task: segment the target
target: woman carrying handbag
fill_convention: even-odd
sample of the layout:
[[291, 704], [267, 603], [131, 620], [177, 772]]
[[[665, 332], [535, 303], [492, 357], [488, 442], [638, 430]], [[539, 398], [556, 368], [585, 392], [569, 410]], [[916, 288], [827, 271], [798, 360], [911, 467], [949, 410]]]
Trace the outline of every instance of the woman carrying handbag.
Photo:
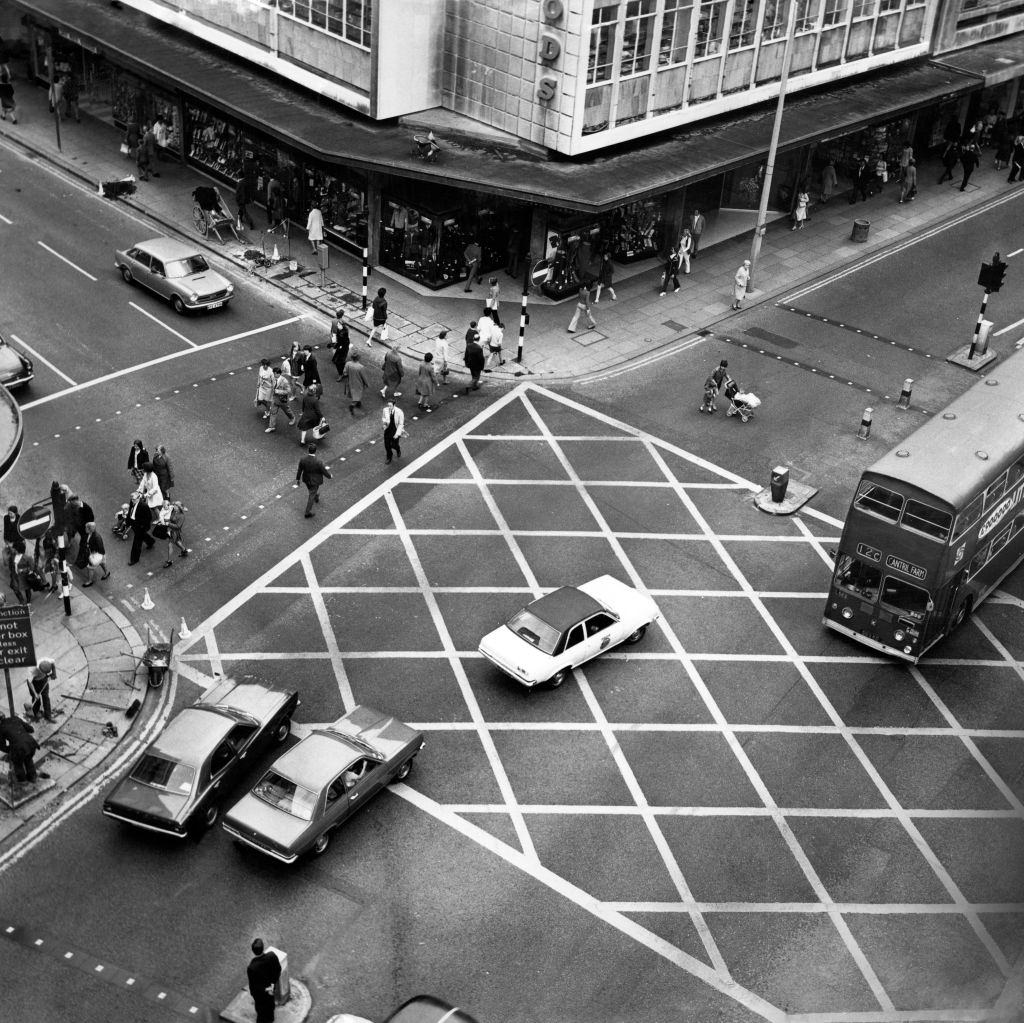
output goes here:
[[88, 522], [85, 527], [86, 531], [85, 546], [88, 553], [88, 561], [85, 570], [89, 580], [82, 584], [85, 587], [92, 586], [95, 581], [96, 570], [102, 570], [101, 579], [106, 580], [111, 574], [106, 564], [105, 557], [105, 548], [102, 538], [96, 531], [95, 522]]

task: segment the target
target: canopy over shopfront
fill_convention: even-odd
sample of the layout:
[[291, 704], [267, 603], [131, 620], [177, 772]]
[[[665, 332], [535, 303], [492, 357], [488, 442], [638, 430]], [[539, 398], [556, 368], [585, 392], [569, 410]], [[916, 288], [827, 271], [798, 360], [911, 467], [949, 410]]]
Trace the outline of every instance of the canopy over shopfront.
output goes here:
[[[412, 156], [409, 128], [370, 122], [260, 72], [132, 10], [112, 8], [105, 0], [12, 0], [42, 27], [52, 29], [65, 39], [101, 51], [110, 61], [164, 88], [213, 107], [315, 159], [373, 173], [447, 185], [566, 210], [600, 213], [751, 163], [766, 153], [775, 104], [661, 135], [651, 142], [629, 144], [587, 159], [547, 161], [446, 141], [442, 161], [430, 166]], [[784, 150], [855, 131], [860, 127], [982, 87], [983, 80], [976, 71], [933, 62], [918, 62], [836, 85], [816, 94], [794, 94], [788, 101], [779, 145]]]
[[944, 55], [932, 62], [957, 72], [982, 78], [986, 87], [1002, 84], [1024, 74], [1024, 33], [1006, 38], [995, 40]]

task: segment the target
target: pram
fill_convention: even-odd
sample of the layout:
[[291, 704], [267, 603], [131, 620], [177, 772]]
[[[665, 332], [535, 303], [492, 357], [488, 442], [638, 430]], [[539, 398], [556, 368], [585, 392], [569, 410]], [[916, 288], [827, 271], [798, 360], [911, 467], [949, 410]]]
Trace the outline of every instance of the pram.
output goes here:
[[235, 224], [235, 218], [229, 210], [216, 186], [197, 186], [192, 193], [194, 203], [192, 212], [194, 225], [199, 233], [207, 237], [211, 230], [221, 242], [225, 241], [220, 232], [222, 228], [230, 230], [236, 240], [240, 241]]
[[730, 403], [727, 416], [739, 416], [745, 424], [754, 414], [754, 410], [760, 406], [761, 401], [754, 393], [741, 391], [739, 385], [729, 377], [723, 392]]

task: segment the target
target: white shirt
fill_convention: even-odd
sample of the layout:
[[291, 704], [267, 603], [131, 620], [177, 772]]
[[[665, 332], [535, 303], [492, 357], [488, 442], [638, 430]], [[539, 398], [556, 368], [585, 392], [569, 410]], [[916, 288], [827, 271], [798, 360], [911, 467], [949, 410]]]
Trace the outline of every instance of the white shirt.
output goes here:
[[161, 490], [156, 476], [154, 472], [148, 472], [144, 474], [140, 484], [139, 491], [145, 499], [147, 504], [151, 509], [163, 507], [164, 501], [164, 497]]
[[477, 329], [479, 336], [479, 341], [482, 347], [486, 348], [493, 333], [494, 325], [493, 320], [489, 317], [483, 316], [478, 320]]
[[449, 350], [447, 338], [438, 337], [435, 341], [435, 361], [442, 365], [446, 365], [448, 361]]
[[392, 412], [394, 415], [394, 421], [397, 437], [401, 437], [404, 432], [404, 412], [397, 406], [385, 406], [382, 412], [381, 420], [382, 425], [385, 429], [389, 426]]

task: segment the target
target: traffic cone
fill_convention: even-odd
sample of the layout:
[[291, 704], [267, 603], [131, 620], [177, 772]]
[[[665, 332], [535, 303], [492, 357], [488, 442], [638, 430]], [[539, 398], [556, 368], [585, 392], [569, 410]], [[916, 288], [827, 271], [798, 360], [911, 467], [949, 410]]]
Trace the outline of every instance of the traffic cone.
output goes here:
[[275, 243], [272, 254], [272, 261], [276, 263], [276, 262], [280, 261], [280, 257], [278, 247], [276, 243]]
[[191, 638], [191, 633], [187, 626], [185, 619], [182, 616], [179, 631], [179, 637], [183, 639]]
[[146, 588], [144, 594], [144, 598], [142, 602], [141, 607], [146, 610], [154, 609], [155, 605], [150, 596], [148, 588]]

